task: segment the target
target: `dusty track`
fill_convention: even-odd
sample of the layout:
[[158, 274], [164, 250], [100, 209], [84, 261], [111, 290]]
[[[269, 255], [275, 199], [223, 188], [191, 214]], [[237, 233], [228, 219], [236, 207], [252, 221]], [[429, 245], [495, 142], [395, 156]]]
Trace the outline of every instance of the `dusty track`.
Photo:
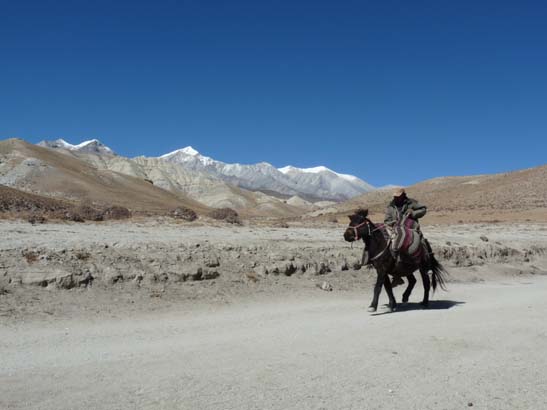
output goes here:
[[[180, 310], [100, 321], [90, 318], [0, 325], [0, 409], [300, 409], [464, 409], [471, 402], [476, 409], [547, 409], [547, 322], [544, 316], [547, 309], [547, 277], [525, 277], [481, 284], [452, 284], [449, 293], [440, 293], [429, 311], [418, 310], [413, 304], [393, 314], [370, 315], [364, 311], [370, 295], [317, 292], [316, 298], [295, 296], [277, 301], [241, 303], [223, 307]], [[419, 286], [413, 300], [422, 297]]]

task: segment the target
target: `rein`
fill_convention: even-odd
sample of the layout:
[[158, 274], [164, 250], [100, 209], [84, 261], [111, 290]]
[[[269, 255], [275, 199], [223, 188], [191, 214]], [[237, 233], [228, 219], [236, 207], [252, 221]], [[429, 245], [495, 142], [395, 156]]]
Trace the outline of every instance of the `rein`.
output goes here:
[[[369, 220], [365, 220], [364, 222], [358, 225], [354, 226], [347, 226], [354, 230], [355, 236], [355, 240], [361, 239], [359, 236], [358, 229], [365, 225], [367, 226], [368, 230], [368, 236], [372, 237], [372, 233], [381, 230], [386, 224], [381, 224], [375, 225]], [[369, 263], [379, 258], [386, 252], [390, 245], [392, 240], [391, 241], [391, 237], [387, 242], [387, 243], [383, 250], [373, 257], [369, 259]], [[375, 227], [371, 231], [371, 223]]]

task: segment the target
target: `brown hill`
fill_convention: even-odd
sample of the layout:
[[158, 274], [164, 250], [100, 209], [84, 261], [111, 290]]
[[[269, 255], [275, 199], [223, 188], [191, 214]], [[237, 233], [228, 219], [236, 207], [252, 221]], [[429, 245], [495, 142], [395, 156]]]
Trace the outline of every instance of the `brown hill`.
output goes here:
[[[481, 222], [510, 221], [508, 220], [547, 222], [547, 165], [518, 171], [499, 174], [458, 177], [439, 177], [416, 184], [407, 188], [408, 195], [417, 199], [428, 206], [428, 214], [424, 219], [425, 223]], [[391, 190], [381, 190], [371, 192], [337, 205], [332, 213], [328, 217], [338, 219], [354, 209], [360, 207], [369, 208], [373, 214], [373, 219], [377, 221], [383, 219], [383, 213], [387, 204], [391, 199]]]
[[18, 139], [11, 139], [0, 142], [0, 183], [9, 186], [40, 195], [83, 202], [95, 206], [103, 207], [113, 205], [126, 207], [134, 211], [153, 212], [162, 212], [182, 206], [191, 208], [200, 213], [207, 213], [211, 209], [196, 201], [183, 196], [174, 194], [151, 184], [143, 179], [106, 170], [101, 170], [77, 158], [50, 149], [37, 146]]
[[35, 212], [43, 213], [56, 212], [70, 209], [74, 207], [74, 204], [68, 201], [59, 200], [25, 192], [12, 188], [0, 185], [0, 212], [8, 213]]
[[281, 199], [258, 192], [249, 191], [229, 184], [204, 172], [190, 171], [176, 164], [165, 161], [159, 158], [136, 157], [132, 159], [117, 155], [101, 152], [83, 152], [56, 147], [48, 149], [74, 159], [84, 161], [98, 170], [109, 171], [131, 176], [141, 180], [146, 180], [155, 186], [170, 192], [183, 200], [190, 199], [198, 202], [205, 207], [220, 208], [232, 208], [246, 218], [260, 218], [267, 217], [272, 218], [297, 216], [312, 208], [312, 205], [306, 209], [290, 205]]

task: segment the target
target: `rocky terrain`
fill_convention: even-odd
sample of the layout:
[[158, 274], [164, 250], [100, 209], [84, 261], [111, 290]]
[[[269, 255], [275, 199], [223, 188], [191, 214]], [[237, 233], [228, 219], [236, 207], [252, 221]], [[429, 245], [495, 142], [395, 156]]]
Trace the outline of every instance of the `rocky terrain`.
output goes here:
[[[342, 240], [344, 225], [331, 223], [312, 227], [294, 223], [285, 228], [249, 225], [233, 225], [220, 221], [177, 222], [170, 218], [151, 218], [118, 221], [77, 223], [72, 222], [37, 224], [14, 220], [0, 221], [0, 408], [53, 410], [81, 408], [106, 409], [214, 409], [269, 408], [274, 409], [359, 408], [400, 409], [477, 408], [516, 409], [543, 408], [545, 401], [545, 291], [547, 287], [547, 224], [491, 224], [429, 225], [423, 229], [450, 275], [447, 292], [437, 291], [428, 310], [420, 310], [421, 286], [415, 288], [410, 303], [400, 305], [396, 312], [388, 315], [382, 306], [376, 316], [366, 313], [375, 276], [373, 271], [360, 266], [362, 244], [350, 245]], [[411, 377], [419, 369], [419, 383]], [[394, 289], [400, 302], [401, 288]], [[380, 304], [388, 300], [383, 292]]]
[[[370, 280], [374, 276], [360, 265], [362, 245], [351, 246], [342, 240], [343, 226], [334, 224], [326, 227], [310, 228], [299, 226], [280, 228], [229, 225], [221, 221], [204, 225], [201, 221], [174, 223], [172, 219], [145, 219], [140, 222], [66, 223], [35, 225], [17, 221], [0, 223], [1, 236], [0, 247], [0, 285], [9, 295], [2, 300], [5, 309], [25, 310], [25, 305], [6, 307], [7, 300], [16, 300], [16, 295], [24, 299], [25, 289], [39, 289], [52, 290], [97, 288], [106, 290], [121, 287], [133, 293], [175, 289], [177, 293], [192, 290], [192, 283], [209, 282], [215, 285], [207, 288], [213, 299], [216, 292], [231, 294], [249, 290], [247, 284], [258, 284], [266, 289], [281, 280], [295, 289], [312, 287], [325, 281], [340, 289], [347, 289]], [[484, 225], [430, 226], [425, 230], [440, 261], [452, 272], [451, 281], [480, 281], [482, 266], [500, 266], [498, 274], [505, 273], [512, 275], [545, 273], [544, 255], [547, 250], [547, 225], [517, 225], [501, 226]]]

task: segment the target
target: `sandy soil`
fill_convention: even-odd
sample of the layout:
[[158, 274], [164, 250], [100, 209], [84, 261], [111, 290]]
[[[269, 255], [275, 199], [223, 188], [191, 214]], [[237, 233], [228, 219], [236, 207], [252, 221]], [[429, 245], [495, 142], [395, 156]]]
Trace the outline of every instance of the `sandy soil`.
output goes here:
[[195, 309], [98, 321], [88, 318], [68, 319], [37, 323], [21, 323], [1, 327], [0, 408], [5, 409], [344, 409], [462, 409], [471, 405], [479, 409], [539, 409], [547, 407], [547, 324], [544, 315], [547, 310], [547, 278], [537, 277], [480, 284], [453, 284], [449, 293], [439, 295], [428, 311], [420, 310], [412, 303], [391, 314], [369, 315], [365, 310], [369, 295], [318, 292], [314, 297], [293, 297], [265, 302], [256, 301], [221, 307]]
[[[286, 228], [178, 225], [150, 221], [138, 223], [32, 225], [19, 222], [0, 222], [0, 409], [448, 409], [547, 409], [547, 323], [544, 317], [547, 307], [547, 226], [541, 224], [429, 226], [424, 229], [450, 273], [449, 293], [437, 292], [428, 311], [417, 308], [423, 293], [419, 282], [409, 303], [390, 315], [383, 309], [373, 316], [365, 311], [370, 301], [374, 272], [353, 264], [361, 255], [362, 246], [351, 247], [340, 238], [344, 227]], [[197, 267], [218, 272], [215, 277], [180, 280], [182, 274]], [[335, 289], [328, 293], [316, 287], [325, 280]], [[95, 279], [86, 283], [74, 280], [86, 273]], [[398, 301], [403, 289], [395, 289]], [[388, 302], [384, 292], [379, 302]]]

